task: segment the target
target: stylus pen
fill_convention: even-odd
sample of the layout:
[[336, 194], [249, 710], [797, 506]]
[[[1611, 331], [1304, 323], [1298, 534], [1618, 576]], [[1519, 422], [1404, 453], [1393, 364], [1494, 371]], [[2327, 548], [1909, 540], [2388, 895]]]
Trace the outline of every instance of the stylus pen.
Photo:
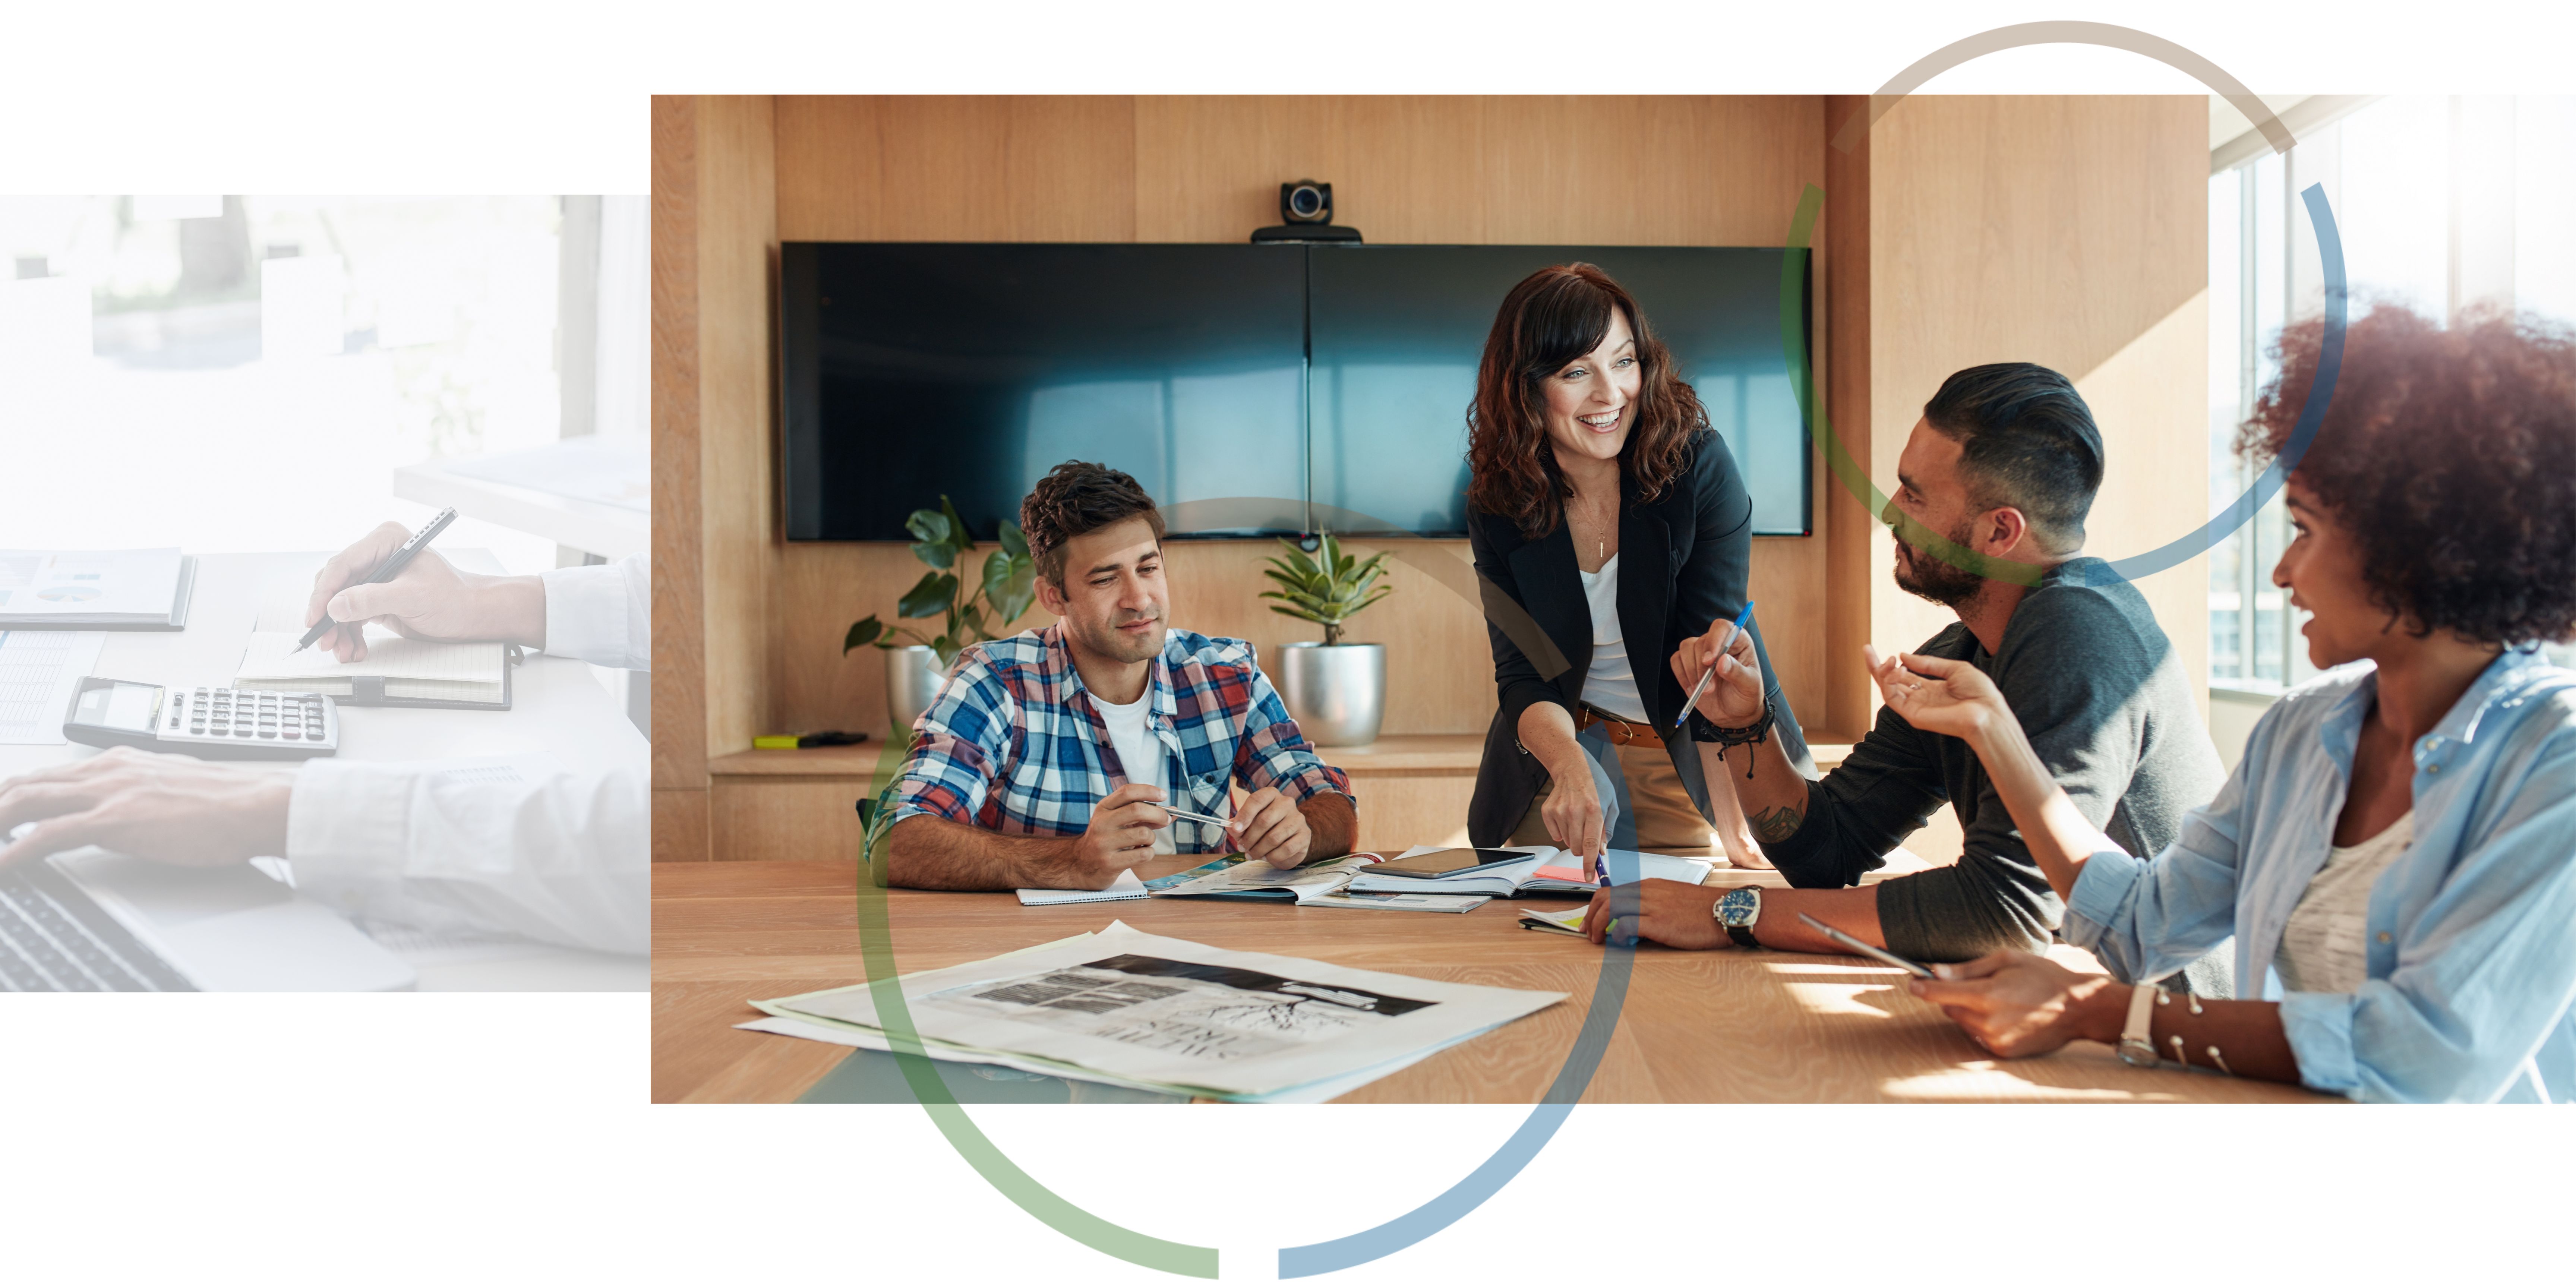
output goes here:
[[[386, 582], [397, 576], [408, 563], [457, 517], [457, 511], [450, 507], [442, 510], [424, 527], [388, 556], [366, 577], [356, 584], [373, 584]], [[299, 652], [310, 646], [338, 623], [326, 612], [301, 638], [295, 651]]]
[[1920, 978], [1930, 979], [1937, 978], [1933, 971], [1923, 965], [1878, 948], [1825, 923], [1802, 911], [1798, 917], [1806, 925], [1826, 935], [1845, 948], [1902, 969]]
[[[1718, 665], [1712, 664], [1695, 684], [1674, 723], [1677, 728], [1683, 724], [1713, 676], [1717, 673]], [[1725, 642], [1721, 645], [1719, 661], [1721, 665], [1736, 636], [1740, 634], [1748, 620], [1754, 604], [1749, 598], [1732, 625]]]
[[1233, 822], [1223, 819], [1176, 809], [1169, 806], [1159, 804], [1156, 806], [1176, 818], [1206, 823], [1228, 828], [1235, 826]]

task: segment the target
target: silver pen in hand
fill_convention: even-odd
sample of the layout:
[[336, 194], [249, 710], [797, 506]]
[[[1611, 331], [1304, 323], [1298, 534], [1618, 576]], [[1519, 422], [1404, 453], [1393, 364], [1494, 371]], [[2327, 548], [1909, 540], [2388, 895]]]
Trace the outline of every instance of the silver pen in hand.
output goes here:
[[1749, 598], [1732, 625], [1725, 641], [1720, 648], [1718, 661], [1710, 665], [1693, 687], [1674, 723], [1677, 728], [1683, 724], [1724, 660], [1734, 641], [1749, 620], [1754, 604]]

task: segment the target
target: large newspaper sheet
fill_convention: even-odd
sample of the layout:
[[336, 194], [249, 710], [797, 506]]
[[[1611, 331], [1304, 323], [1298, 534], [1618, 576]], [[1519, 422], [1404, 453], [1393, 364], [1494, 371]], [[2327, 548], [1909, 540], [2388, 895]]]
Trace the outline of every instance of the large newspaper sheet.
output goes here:
[[[1390, 1069], [1563, 1000], [1564, 994], [1467, 985], [1341, 967], [1309, 960], [1227, 950], [1141, 932], [1116, 922], [1098, 935], [902, 979], [911, 1018], [933, 1053], [1002, 1052], [1071, 1077], [1093, 1070], [1111, 1080], [1233, 1099], [1260, 1098], [1376, 1068]], [[858, 986], [760, 1003], [771, 1014], [882, 1031], [868, 987]]]

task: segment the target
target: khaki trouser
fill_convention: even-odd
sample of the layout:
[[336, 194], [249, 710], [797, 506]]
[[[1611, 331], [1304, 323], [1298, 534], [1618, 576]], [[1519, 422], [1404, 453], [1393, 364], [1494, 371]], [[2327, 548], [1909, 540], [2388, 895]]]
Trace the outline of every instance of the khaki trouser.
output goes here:
[[[1633, 744], [1613, 747], [1618, 768], [1626, 780], [1639, 851], [1685, 857], [1705, 857], [1723, 852], [1714, 848], [1712, 827], [1693, 804], [1663, 745], [1657, 744]], [[1515, 846], [1544, 846], [1553, 844], [1540, 810], [1554, 787], [1552, 780], [1544, 783], [1506, 843]]]

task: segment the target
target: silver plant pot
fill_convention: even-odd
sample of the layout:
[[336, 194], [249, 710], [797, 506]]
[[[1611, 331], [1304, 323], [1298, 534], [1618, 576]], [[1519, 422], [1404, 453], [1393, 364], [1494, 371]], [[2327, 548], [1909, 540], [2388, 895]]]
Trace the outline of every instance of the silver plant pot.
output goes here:
[[946, 668], [941, 665], [935, 650], [928, 646], [914, 645], [885, 650], [887, 703], [890, 717], [896, 727], [908, 729], [919, 715], [930, 705], [944, 681]]
[[1277, 682], [1286, 707], [1308, 740], [1316, 746], [1354, 746], [1375, 742], [1381, 729], [1386, 686], [1384, 645], [1376, 644], [1344, 644], [1328, 646], [1310, 641], [1281, 644]]

